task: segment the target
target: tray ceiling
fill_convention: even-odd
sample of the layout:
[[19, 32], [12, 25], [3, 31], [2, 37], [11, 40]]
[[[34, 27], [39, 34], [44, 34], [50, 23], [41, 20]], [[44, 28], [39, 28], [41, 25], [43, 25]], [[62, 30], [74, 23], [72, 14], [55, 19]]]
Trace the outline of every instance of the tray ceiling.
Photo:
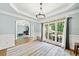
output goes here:
[[[46, 18], [41, 20], [36, 18], [36, 14], [38, 14], [40, 9], [40, 3], [8, 3], [6, 4], [6, 7], [4, 3], [3, 4], [1, 4], [1, 6], [3, 5], [3, 7], [2, 6], [0, 10], [8, 11], [9, 12], [10, 11], [10, 14], [13, 9], [13, 12], [12, 13], [14, 13], [22, 16], [27, 18], [28, 17], [28, 18], [31, 18], [32, 20], [37, 21], [39, 22], [40, 21], [41, 22], [41, 21], [45, 21], [48, 20], [50, 18], [54, 17], [55, 16], [66, 12], [66, 13], [70, 11], [71, 11], [76, 9], [79, 9], [79, 4], [78, 3], [43, 3], [42, 7], [45, 15], [46, 15]], [[6, 9], [4, 10], [4, 8], [8, 7], [9, 6], [9, 8], [7, 8], [7, 10]], [[11, 11], [10, 11], [10, 8], [11, 8]], [[16, 11], [14, 12], [14, 11]], [[9, 9], [9, 10], [8, 9]], [[16, 13], [15, 13], [16, 12]]]

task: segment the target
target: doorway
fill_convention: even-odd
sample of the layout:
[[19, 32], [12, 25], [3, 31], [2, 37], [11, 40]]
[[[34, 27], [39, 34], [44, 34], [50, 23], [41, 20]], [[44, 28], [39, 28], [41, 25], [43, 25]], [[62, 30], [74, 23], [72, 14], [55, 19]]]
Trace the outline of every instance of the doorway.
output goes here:
[[30, 35], [30, 23], [24, 20], [17, 20], [16, 23], [16, 36], [15, 45], [18, 45], [23, 44], [29, 41]]
[[48, 42], [51, 43], [55, 44], [56, 45], [62, 46], [63, 36], [64, 24], [64, 19], [60, 20], [58, 20], [46, 23], [43, 24], [43, 40]]

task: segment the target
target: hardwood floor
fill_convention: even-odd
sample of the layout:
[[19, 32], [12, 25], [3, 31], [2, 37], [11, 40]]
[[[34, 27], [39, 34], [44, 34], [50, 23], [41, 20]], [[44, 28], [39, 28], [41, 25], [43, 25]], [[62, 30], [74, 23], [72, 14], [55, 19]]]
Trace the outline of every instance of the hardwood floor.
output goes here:
[[25, 38], [17, 38], [19, 39], [15, 40], [15, 44], [16, 46], [24, 44], [29, 42], [30, 40], [31, 42], [31, 38], [27, 37], [23, 37]]
[[[71, 56], [76, 56], [73, 49], [69, 49], [71, 50], [65, 50], [70, 53]], [[77, 53], [77, 56], [79, 56], [79, 53]]]
[[2, 49], [4, 50], [0, 50], [0, 56], [5, 56], [6, 54], [6, 49]]
[[70, 56], [70, 54], [62, 48], [57, 46], [46, 43], [44, 42], [34, 41], [28, 44], [25, 44], [21, 45], [8, 49], [7, 50], [7, 56]]

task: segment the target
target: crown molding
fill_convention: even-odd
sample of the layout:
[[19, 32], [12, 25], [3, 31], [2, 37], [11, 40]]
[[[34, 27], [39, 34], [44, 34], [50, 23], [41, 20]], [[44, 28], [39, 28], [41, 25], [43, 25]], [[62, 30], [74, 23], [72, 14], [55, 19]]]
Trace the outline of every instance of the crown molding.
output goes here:
[[[61, 17], [66, 17], [71, 14], [79, 13], [79, 9], [78, 10], [75, 10], [60, 15], [53, 16], [53, 15], [49, 19], [36, 20], [36, 19], [30, 18], [28, 16], [25, 17], [25, 16], [23, 16], [25, 14], [23, 13], [23, 15], [19, 15], [14, 13], [11, 13], [0, 9], [0, 13], [3, 13], [3, 14], [9, 15], [9, 16], [16, 17], [23, 19], [23, 20], [27, 20], [27, 21], [33, 21], [33, 22], [37, 22], [37, 23], [44, 23], [44, 22], [52, 21], [53, 19], [57, 19]], [[12, 7], [14, 10], [17, 11], [19, 14], [22, 14], [22, 12], [19, 11], [13, 4], [10, 4], [10, 7], [12, 5], [13, 7]], [[75, 5], [75, 3], [68, 7], [66, 10], [64, 9], [63, 11], [65, 10], [65, 11], [71, 8], [73, 5]], [[61, 11], [60, 11], [61, 12]], [[26, 14], [25, 15], [26, 15]], [[29, 16], [30, 16], [30, 15]]]
[[[36, 17], [23, 12], [24, 11], [19, 10], [13, 3], [8, 4], [12, 7], [10, 8], [13, 8], [16, 12], [26, 16], [31, 18], [35, 20], [36, 20]], [[72, 7], [74, 7], [72, 6], [76, 4], [74, 3], [73, 3], [68, 6], [69, 7], [63, 8], [63, 9], [56, 12], [52, 12], [52, 13], [47, 15], [46, 18], [47, 16], [46, 20], [47, 19], [52, 16], [52, 17], [57, 14], [60, 13], [64, 12], [68, 10]], [[38, 19], [38, 21], [39, 21], [39, 20]]]
[[15, 14], [16, 13], [11, 13], [0, 9], [0, 13], [10, 16], [19, 18], [24, 20], [31, 21], [39, 23], [38, 21], [31, 19], [30, 18], [19, 15]]
[[58, 19], [66, 17], [70, 17], [68, 16], [79, 13], [79, 9], [78, 9], [65, 13], [63, 13], [59, 15], [53, 16], [49, 19], [42, 19], [43, 21], [40, 20], [41, 23], [53, 21], [57, 19]]
[[[10, 8], [13, 8], [16, 12], [26, 16], [36, 20], [36, 17], [27, 13], [24, 12], [20, 10], [12, 3], [8, 4], [12, 7]], [[68, 7], [64, 8], [63, 9], [56, 12], [52, 12], [52, 13], [47, 15], [46, 17], [48, 18], [59, 13], [61, 13], [68, 10], [72, 7], [74, 7], [72, 6], [76, 4], [75, 3], [71, 3]]]
[[9, 3], [10, 7], [18, 13], [26, 16], [27, 17], [31, 18], [36, 20], [36, 17], [27, 13], [24, 12], [18, 9], [13, 3]]
[[77, 3], [73, 3], [68, 6], [69, 7], [63, 8], [63, 9], [56, 12], [53, 12], [47, 16], [47, 18], [55, 15], [66, 11], [70, 9], [72, 7], [74, 7], [72, 6], [76, 4]]

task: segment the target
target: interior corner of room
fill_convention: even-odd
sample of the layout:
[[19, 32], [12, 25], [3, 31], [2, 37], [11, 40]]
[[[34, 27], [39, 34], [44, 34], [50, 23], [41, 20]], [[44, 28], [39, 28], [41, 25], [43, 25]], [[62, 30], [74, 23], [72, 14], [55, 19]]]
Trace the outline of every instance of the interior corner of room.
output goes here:
[[[21, 46], [23, 46], [26, 47], [24, 46], [26, 43], [26, 46], [32, 46], [32, 44], [33, 44], [33, 47], [30, 47], [36, 49], [36, 45], [39, 45], [37, 46], [40, 50], [38, 52], [42, 50], [42, 52], [38, 53], [37, 55], [51, 55], [51, 54], [51, 52], [47, 54], [43, 51], [43, 49], [45, 48], [47, 49], [46, 51], [47, 53], [49, 49], [54, 49], [50, 47], [49, 48], [48, 50], [47, 47], [47, 46], [51, 46], [52, 45], [52, 46], [56, 48], [56, 47], [60, 49], [61, 47], [64, 50], [68, 49], [66, 50], [70, 51], [68, 53], [74, 54], [75, 49], [77, 50], [76, 44], [79, 43], [79, 25], [78, 27], [79, 23], [79, 3], [54, 3], [56, 4], [50, 3], [0, 3], [0, 55], [4, 56], [6, 55], [7, 57], [7, 53], [13, 52], [9, 50], [13, 49], [16, 50], [15, 47], [17, 47], [17, 52], [18, 50], [19, 49], [20, 51], [22, 47], [23, 49], [26, 49]], [[35, 50], [27, 49], [25, 50], [29, 53], [24, 55], [32, 55], [32, 54], [36, 55], [37, 52], [35, 53], [31, 53], [37, 50]], [[46, 17], [44, 18], [39, 18], [41, 17]], [[21, 55], [17, 53], [16, 55]], [[34, 42], [38, 42], [37, 43], [33, 43]], [[31, 50], [31, 52], [28, 52], [29, 51]], [[78, 53], [78, 51], [75, 52]], [[64, 56], [66, 54], [65, 52]], [[52, 55], [56, 55], [54, 54], [52, 54]], [[61, 54], [56, 54], [58, 55], [59, 55]], [[51, 45], [47, 45], [50, 44], [51, 44]], [[52, 52], [54, 53], [53, 50]], [[21, 47], [20, 49], [19, 48], [20, 47]], [[25, 6], [27, 7], [24, 7]], [[7, 52], [8, 51], [10, 52]]]

